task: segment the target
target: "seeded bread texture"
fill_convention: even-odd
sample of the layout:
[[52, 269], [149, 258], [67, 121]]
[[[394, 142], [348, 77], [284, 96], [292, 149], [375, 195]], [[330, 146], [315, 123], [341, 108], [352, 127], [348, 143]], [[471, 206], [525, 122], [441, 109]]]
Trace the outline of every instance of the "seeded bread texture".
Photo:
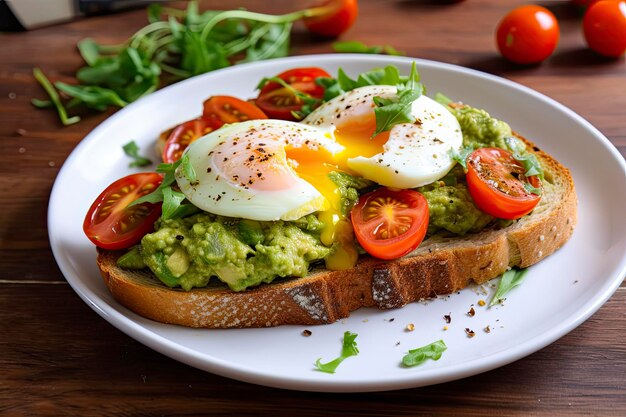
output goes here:
[[568, 169], [526, 140], [522, 138], [540, 160], [545, 171], [544, 194], [533, 212], [505, 228], [486, 230], [472, 235], [449, 237], [437, 234], [428, 238], [412, 253], [400, 259], [385, 261], [362, 255], [354, 269], [334, 272], [317, 267], [305, 278], [280, 279], [242, 292], [233, 292], [215, 278], [207, 288], [188, 291], [167, 288], [149, 271], [124, 270], [117, 266], [116, 260], [124, 252], [98, 250], [97, 262], [105, 283], [116, 300], [126, 307], [143, 316], [160, 322], [192, 327], [217, 328], [267, 327], [288, 324], [309, 325], [331, 323], [346, 317], [359, 307], [397, 308], [416, 301], [452, 293], [474, 283], [481, 284], [500, 275], [510, 267], [529, 267], [553, 253], [568, 241], [572, 234], [577, 220], [577, 200], [573, 180]]

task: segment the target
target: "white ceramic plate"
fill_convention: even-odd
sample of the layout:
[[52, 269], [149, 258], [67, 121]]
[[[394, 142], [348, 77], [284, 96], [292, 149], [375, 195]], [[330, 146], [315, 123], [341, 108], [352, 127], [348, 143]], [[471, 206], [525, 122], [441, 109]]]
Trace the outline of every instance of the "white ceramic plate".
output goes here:
[[[502, 119], [572, 170], [579, 198], [579, 223], [572, 238], [562, 249], [531, 269], [522, 285], [511, 292], [505, 305], [489, 309], [478, 306], [478, 300], [489, 300], [494, 289], [470, 288], [448, 297], [387, 311], [360, 309], [349, 318], [330, 325], [310, 326], [311, 337], [302, 336], [303, 326], [234, 330], [199, 330], [157, 323], [139, 316], [118, 304], [109, 294], [95, 266], [95, 249], [82, 233], [82, 220], [93, 199], [112, 181], [137, 170], [128, 169], [129, 159], [123, 154], [122, 145], [133, 139], [155, 162], [158, 156], [151, 151], [156, 137], [164, 129], [200, 114], [202, 101], [212, 94], [229, 94], [245, 98], [255, 96], [254, 88], [261, 78], [297, 66], [321, 66], [334, 75], [340, 66], [351, 75], [392, 63], [408, 75], [413, 58], [339, 54], [288, 58], [233, 67], [190, 79], [157, 92], [121, 110], [92, 131], [70, 155], [59, 174], [51, 194], [48, 217], [50, 241], [56, 259], [68, 282], [85, 302], [114, 326], [142, 343], [170, 357], [206, 371], [252, 383], [297, 390], [348, 392], [387, 390], [421, 386], [453, 380], [487, 371], [529, 355], [565, 335], [597, 311], [619, 286], [626, 272], [626, 225], [623, 214], [626, 203], [626, 170], [623, 158], [600, 132], [572, 111], [537, 92], [501, 78], [460, 67], [415, 59], [430, 94], [440, 91], [454, 99], [487, 109], [494, 116]], [[408, 369], [400, 366], [401, 357], [409, 350], [443, 338], [448, 347], [441, 359]], [[360, 354], [343, 362], [334, 375], [313, 370], [315, 359], [331, 360], [339, 355], [344, 331], [356, 332]], [[448, 330], [443, 330], [446, 313], [453, 317]], [[476, 337], [467, 338], [464, 328], [475, 330]], [[465, 315], [472, 305], [476, 311], [474, 318]], [[413, 333], [404, 330], [409, 323], [416, 325]]]

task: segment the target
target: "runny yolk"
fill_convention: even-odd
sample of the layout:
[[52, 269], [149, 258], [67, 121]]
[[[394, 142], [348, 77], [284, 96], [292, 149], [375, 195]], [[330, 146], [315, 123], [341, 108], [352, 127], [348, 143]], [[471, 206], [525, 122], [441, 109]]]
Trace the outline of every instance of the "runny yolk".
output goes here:
[[347, 119], [342, 123], [336, 125], [335, 135], [337, 142], [344, 146], [345, 150], [336, 155], [338, 165], [344, 170], [350, 172], [347, 164], [347, 160], [358, 156], [371, 157], [382, 152], [384, 144], [389, 140], [389, 131], [383, 132], [373, 136], [376, 128], [376, 122], [374, 112], [369, 112], [367, 114]]
[[322, 148], [315, 150], [305, 147], [296, 148], [290, 147], [286, 148], [286, 156], [292, 167], [300, 177], [312, 185], [326, 198], [330, 207], [325, 211], [318, 213], [318, 219], [325, 225], [320, 237], [323, 244], [328, 246], [338, 242], [335, 252], [327, 257], [326, 262], [327, 268], [334, 270], [347, 269], [353, 267], [358, 259], [358, 253], [354, 241], [351, 223], [341, 211], [341, 197], [338, 187], [328, 176], [330, 172], [339, 170], [352, 173], [347, 164], [348, 159], [359, 156], [371, 157], [383, 151], [383, 147], [389, 138], [389, 132], [384, 132], [373, 137], [376, 124], [374, 113], [370, 113], [360, 117], [351, 117], [343, 123], [337, 125], [335, 136], [337, 142], [344, 146], [345, 150], [334, 155]]

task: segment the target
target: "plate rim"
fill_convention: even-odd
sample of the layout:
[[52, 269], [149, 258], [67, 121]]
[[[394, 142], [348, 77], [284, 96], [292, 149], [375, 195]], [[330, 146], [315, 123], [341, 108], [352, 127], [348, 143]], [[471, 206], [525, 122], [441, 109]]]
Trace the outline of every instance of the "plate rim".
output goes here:
[[513, 349], [507, 349], [493, 356], [477, 359], [455, 371], [460, 365], [453, 365], [450, 370], [436, 368], [420, 371], [420, 378], [409, 378], [412, 374], [400, 379], [396, 377], [382, 378], [377, 384], [352, 382], [336, 378], [323, 381], [273, 375], [262, 372], [252, 372], [234, 363], [205, 354], [169, 340], [154, 330], [146, 327], [123, 314], [88, 288], [79, 277], [68, 278], [68, 267], [56, 244], [53, 216], [60, 181], [81, 151], [101, 131], [105, 131], [116, 122], [125, 109], [133, 109], [141, 105], [152, 96], [166, 93], [172, 89], [180, 88], [181, 84], [197, 82], [197, 78], [218, 78], [224, 74], [238, 69], [272, 67], [278, 65], [306, 60], [342, 63], [357, 60], [366, 62], [387, 64], [416, 62], [418, 66], [425, 65], [435, 69], [443, 69], [470, 74], [500, 85], [505, 85], [535, 97], [557, 108], [584, 126], [612, 156], [626, 174], [626, 163], [612, 143], [593, 125], [569, 108], [542, 93], [503, 77], [452, 64], [410, 57], [392, 57], [381, 55], [343, 54], [315, 54], [294, 56], [237, 65], [197, 76], [165, 87], [133, 103], [104, 120], [82, 139], [68, 156], [58, 173], [51, 190], [47, 216], [50, 244], [54, 257], [66, 280], [83, 301], [112, 325], [130, 337], [155, 350], [178, 361], [215, 374], [242, 381], [271, 387], [305, 391], [332, 392], [360, 392], [394, 390], [442, 383], [481, 373], [511, 363], [539, 350], [564, 336], [584, 322], [608, 300], [619, 287], [626, 272], [626, 258], [621, 258], [621, 265], [615, 265], [615, 276], [607, 278], [601, 290], [581, 305], [573, 316], [557, 330], [551, 329], [539, 334]]

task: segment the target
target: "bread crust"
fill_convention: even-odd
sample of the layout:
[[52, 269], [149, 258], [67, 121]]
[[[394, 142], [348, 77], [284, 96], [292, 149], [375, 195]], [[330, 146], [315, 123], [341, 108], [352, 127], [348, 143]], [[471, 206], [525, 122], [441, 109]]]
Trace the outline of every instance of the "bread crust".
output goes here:
[[499, 276], [510, 267], [529, 267], [553, 253], [568, 241], [572, 234], [577, 220], [577, 199], [573, 180], [568, 169], [526, 139], [519, 136], [540, 159], [548, 185], [540, 202], [533, 212], [505, 228], [488, 230], [475, 234], [459, 237], [431, 236], [409, 255], [392, 261], [385, 261], [362, 255], [355, 268], [343, 271], [313, 270], [307, 277], [282, 279], [240, 292], [233, 292], [224, 285], [212, 282], [208, 287], [189, 291], [167, 288], [147, 270], [137, 271], [122, 270], [115, 262], [123, 252], [98, 249], [97, 263], [106, 285], [116, 300], [126, 307], [143, 316], [160, 322], [193, 327], [218, 328], [264, 327], [292, 324], [309, 325], [331, 323], [346, 317], [359, 307], [397, 308], [412, 302], [458, 291], [473, 282], [480, 284]]

